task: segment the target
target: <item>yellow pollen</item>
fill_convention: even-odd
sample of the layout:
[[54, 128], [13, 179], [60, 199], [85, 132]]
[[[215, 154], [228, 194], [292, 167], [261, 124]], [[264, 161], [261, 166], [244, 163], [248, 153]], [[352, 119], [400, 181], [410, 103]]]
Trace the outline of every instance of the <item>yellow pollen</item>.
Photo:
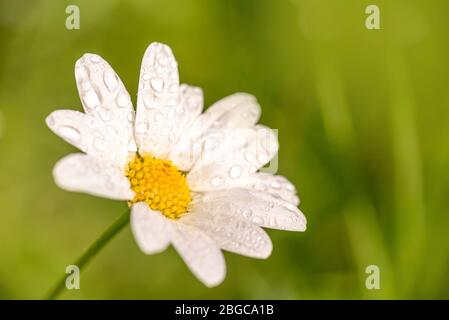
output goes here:
[[131, 183], [131, 189], [135, 192], [135, 196], [131, 203], [144, 202], [153, 210], [159, 211], [169, 218], [174, 219], [178, 218], [187, 211], [187, 207], [191, 201], [190, 191], [184, 174], [180, 171], [168, 160], [163, 160], [149, 156], [142, 156], [136, 153], [136, 156], [130, 161], [126, 170], [126, 175]]

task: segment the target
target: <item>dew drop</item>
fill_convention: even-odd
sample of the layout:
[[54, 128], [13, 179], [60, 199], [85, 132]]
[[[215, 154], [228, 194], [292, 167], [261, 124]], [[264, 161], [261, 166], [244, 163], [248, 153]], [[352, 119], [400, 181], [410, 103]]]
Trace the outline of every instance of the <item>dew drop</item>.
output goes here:
[[128, 95], [123, 92], [120, 92], [117, 97], [116, 100], [118, 106], [123, 108], [128, 106], [130, 102], [129, 97]]
[[271, 183], [271, 187], [273, 187], [275, 189], [280, 189], [281, 187], [280, 183], [276, 181], [274, 181]]
[[61, 126], [58, 130], [59, 134], [70, 141], [74, 142], [78, 142], [81, 138], [81, 136], [80, 132], [76, 129], [72, 127], [68, 126]]
[[265, 153], [259, 153], [257, 156], [257, 158], [259, 162], [264, 164], [266, 163], [270, 160], [267, 154]]
[[224, 181], [222, 177], [218, 176], [215, 176], [217, 177], [212, 178], [210, 182], [212, 186], [217, 187], [222, 185]]
[[134, 122], [135, 115], [133, 111], [129, 112], [127, 116], [127, 120], [132, 123]]
[[149, 109], [156, 108], [157, 106], [156, 102], [153, 97], [153, 95], [149, 94], [145, 94], [143, 97], [143, 101], [146, 108]]
[[213, 138], [212, 137], [207, 139], [206, 140], [204, 143], [204, 149], [206, 152], [210, 152], [217, 148], [218, 146], [218, 145], [217, 141]]
[[88, 90], [83, 97], [83, 101], [86, 107], [90, 109], [92, 109], [99, 105], [99, 100], [97, 94], [92, 90]]
[[101, 59], [98, 55], [93, 54], [91, 55], [90, 56], [90, 61], [94, 63], [98, 63], [102, 60]]
[[241, 176], [242, 172], [241, 167], [237, 165], [235, 165], [231, 167], [229, 171], [229, 176], [233, 179], [235, 179]]
[[112, 92], [113, 91], [116, 89], [118, 83], [118, 79], [116, 74], [113, 72], [109, 70], [107, 70], [104, 72], [104, 76], [103, 76], [106, 87]]
[[248, 151], [247, 150], [244, 154], [244, 156], [245, 160], [251, 163], [253, 163], [255, 161], [255, 157], [254, 154]]
[[190, 97], [188, 100], [188, 105], [191, 110], [196, 110], [199, 104], [199, 103], [195, 97]]
[[102, 108], [99, 112], [99, 116], [102, 121], [106, 122], [111, 121], [112, 118], [111, 113], [109, 110]]
[[252, 220], [254, 224], [258, 225], [262, 225], [264, 221], [260, 216], [255, 216]]
[[251, 209], [244, 209], [242, 213], [245, 218], [249, 218], [251, 217], [253, 213]]
[[155, 91], [160, 92], [161, 92], [164, 87], [164, 80], [163, 80], [160, 78], [152, 78], [150, 82], [151, 86]]

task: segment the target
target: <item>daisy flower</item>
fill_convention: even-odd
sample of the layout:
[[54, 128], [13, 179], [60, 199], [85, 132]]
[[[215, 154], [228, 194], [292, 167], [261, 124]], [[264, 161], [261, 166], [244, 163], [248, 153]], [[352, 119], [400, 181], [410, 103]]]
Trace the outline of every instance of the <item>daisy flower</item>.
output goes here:
[[56, 184], [65, 190], [83, 192], [102, 197], [127, 201], [130, 207], [130, 225], [137, 244], [146, 255], [164, 251], [171, 243], [195, 276], [208, 286], [216, 286], [224, 280], [226, 268], [222, 250], [260, 259], [266, 259], [272, 252], [272, 242], [262, 227], [304, 232], [307, 220], [297, 207], [299, 203], [294, 186], [285, 178], [259, 171], [278, 153], [277, 135], [268, 128], [257, 124], [261, 111], [256, 99], [251, 95], [243, 93], [233, 94], [215, 103], [203, 113], [203, 94], [200, 88], [179, 83], [177, 63], [169, 46], [153, 42], [145, 52], [141, 67], [137, 98], [137, 107], [135, 112], [129, 95], [120, 79], [107, 62], [96, 54], [86, 54], [78, 60], [75, 66], [75, 77], [84, 112], [69, 110], [56, 110], [47, 117], [46, 123], [53, 132], [82, 151], [67, 156], [58, 161], [53, 172]]

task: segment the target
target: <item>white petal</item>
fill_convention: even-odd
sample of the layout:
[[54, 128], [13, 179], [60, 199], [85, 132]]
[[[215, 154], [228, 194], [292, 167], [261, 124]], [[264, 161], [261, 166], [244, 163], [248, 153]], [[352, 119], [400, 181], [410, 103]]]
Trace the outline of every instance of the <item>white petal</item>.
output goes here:
[[217, 185], [219, 186], [210, 185], [210, 191], [217, 190], [222, 190], [228, 188], [240, 188], [264, 192], [289, 202], [295, 206], [299, 206], [299, 199], [296, 193], [296, 189], [292, 183], [282, 176], [277, 175], [273, 175], [266, 173], [258, 172], [236, 179], [232, 179], [228, 180], [226, 185]]
[[53, 112], [46, 118], [46, 122], [50, 129], [66, 141], [91, 156], [100, 160], [115, 164], [123, 168], [128, 158], [128, 151], [121, 145], [120, 141], [114, 131], [111, 132], [106, 124], [94, 116], [73, 110], [58, 110]]
[[202, 142], [202, 151], [201, 156], [197, 161], [187, 176], [189, 185], [193, 191], [206, 191], [220, 187], [223, 188], [230, 186], [233, 181], [249, 175], [255, 172], [267, 163], [274, 157], [278, 150], [278, 146], [277, 137], [274, 131], [266, 127], [259, 125], [255, 127], [224, 130], [210, 131]]
[[177, 108], [181, 108], [182, 112], [179, 125], [177, 139], [170, 151], [169, 159], [182, 171], [188, 171], [199, 153], [200, 149], [193, 150], [193, 142], [197, 139], [188, 134], [194, 132], [189, 129], [201, 113], [203, 106], [203, 94], [200, 88], [188, 86], [183, 83], [180, 87], [181, 103]]
[[203, 92], [201, 88], [187, 85], [188, 84], [181, 84], [179, 89], [180, 99], [180, 106], [177, 107], [177, 111], [181, 116], [179, 126], [179, 130], [182, 131], [186, 128], [190, 127], [193, 123], [200, 115], [204, 107], [204, 103]]
[[121, 80], [108, 63], [99, 56], [92, 54], [86, 54], [78, 60], [75, 67], [75, 73], [78, 89], [86, 114], [92, 115], [105, 124], [111, 137], [117, 140], [120, 147], [119, 149], [125, 159], [128, 152], [136, 152], [136, 147], [133, 135], [133, 127], [135, 115], [131, 100], [129, 95]]
[[305, 231], [306, 227], [306, 219], [302, 212], [295, 206], [281, 198], [263, 192], [245, 189], [230, 189], [228, 190], [206, 192], [205, 194], [196, 196], [192, 205], [196, 211], [207, 212], [213, 215], [220, 215], [225, 214], [235, 216], [263, 227], [293, 231]]
[[146, 254], [151, 254], [164, 251], [170, 243], [170, 226], [167, 220], [160, 212], [151, 210], [145, 202], [135, 203], [132, 207], [130, 223], [131, 223], [131, 228], [137, 243], [142, 251]]
[[174, 246], [189, 268], [196, 277], [209, 287], [217, 286], [225, 279], [226, 269], [224, 258], [222, 253], [215, 242], [208, 236], [204, 232], [193, 226], [184, 224], [179, 221], [174, 221], [172, 225], [174, 230], [172, 240]]
[[239, 254], [255, 258], [260, 258], [265, 259], [272, 253], [272, 244], [270, 239], [264, 230], [254, 224], [235, 217], [224, 214], [218, 215], [211, 215], [205, 212], [199, 212], [194, 209], [191, 213], [181, 218], [182, 222], [196, 226], [208, 234], [222, 249]]
[[140, 152], [147, 153], [160, 158], [166, 158], [173, 144], [176, 140], [180, 122], [182, 116], [179, 112], [180, 99], [179, 88], [179, 78], [178, 74], [177, 63], [170, 48], [164, 44], [156, 43], [152, 43], [147, 49], [142, 61], [140, 74], [135, 131], [136, 141]]
[[211, 106], [205, 113], [200, 116], [183, 130], [171, 152], [170, 157], [179, 168], [184, 171], [189, 171], [192, 166], [201, 154], [201, 141], [207, 136], [210, 131], [214, 132], [221, 129], [242, 128], [253, 126], [258, 121], [261, 112], [259, 104], [254, 96], [244, 93], [236, 93], [220, 100]]
[[125, 177], [121, 168], [96, 159], [90, 156], [79, 153], [68, 155], [57, 162], [54, 168], [53, 173], [56, 184], [65, 190], [77, 192], [82, 192], [102, 197], [119, 200], [129, 200], [133, 198], [134, 192], [130, 189], [129, 180]]
[[260, 117], [261, 111], [259, 104], [254, 96], [246, 93], [235, 93], [220, 100], [215, 103], [195, 122], [194, 127], [200, 135], [209, 129], [226, 128], [243, 128], [252, 126], [256, 124]]

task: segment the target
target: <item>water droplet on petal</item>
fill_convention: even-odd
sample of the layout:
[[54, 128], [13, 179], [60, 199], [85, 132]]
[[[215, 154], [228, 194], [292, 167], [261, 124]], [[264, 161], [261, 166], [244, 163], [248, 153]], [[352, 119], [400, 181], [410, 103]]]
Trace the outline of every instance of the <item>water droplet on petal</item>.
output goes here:
[[86, 92], [82, 99], [86, 107], [90, 109], [94, 109], [95, 107], [99, 105], [99, 100], [97, 94], [92, 90], [90, 90]]
[[112, 116], [110, 110], [103, 108], [99, 111], [99, 116], [102, 121], [107, 122], [111, 120], [112, 118]]
[[128, 113], [127, 120], [132, 123], [134, 122], [135, 115], [133, 111], [132, 111]]
[[213, 178], [212, 178], [210, 182], [212, 186], [217, 187], [223, 184], [224, 181], [222, 177], [221, 176], [217, 176]]
[[72, 142], [77, 142], [81, 139], [81, 135], [79, 131], [76, 129], [72, 127], [68, 126], [61, 126], [58, 130], [59, 134], [66, 139]]
[[250, 218], [252, 215], [253, 214], [251, 209], [244, 209], [242, 213], [245, 218]]
[[281, 187], [280, 183], [276, 181], [274, 181], [271, 183], [271, 187], [273, 187], [275, 189], [280, 189]]
[[152, 78], [150, 81], [151, 86], [155, 91], [160, 92], [162, 91], [164, 85], [164, 81], [160, 78]]
[[191, 110], [195, 110], [199, 105], [199, 103], [198, 99], [195, 99], [197, 98], [193, 96], [188, 99], [188, 105]]
[[244, 156], [245, 160], [251, 163], [253, 163], [255, 161], [255, 157], [254, 154], [248, 151], [247, 150], [244, 154]]
[[116, 101], [118, 106], [124, 108], [122, 107], [126, 107], [130, 104], [130, 100], [128, 95], [123, 92], [120, 92], [117, 97]]
[[233, 179], [235, 179], [241, 176], [242, 172], [241, 167], [237, 165], [235, 165], [231, 167], [229, 171], [229, 176]]
[[118, 82], [118, 78], [116, 74], [113, 72], [109, 70], [106, 70], [104, 73], [104, 81], [106, 86], [111, 92], [115, 90], [117, 86]]
[[217, 148], [218, 146], [218, 142], [212, 137], [208, 138], [207, 138], [204, 143], [204, 151], [209, 152], [210, 152]]
[[254, 224], [258, 225], [262, 225], [264, 222], [264, 220], [259, 216], [255, 216], [252, 220]]
[[264, 164], [268, 162], [270, 159], [266, 153], [259, 153], [257, 156], [257, 158], [259, 162]]
[[90, 56], [90, 61], [94, 63], [98, 63], [101, 62], [101, 58], [98, 55], [92, 54]]

